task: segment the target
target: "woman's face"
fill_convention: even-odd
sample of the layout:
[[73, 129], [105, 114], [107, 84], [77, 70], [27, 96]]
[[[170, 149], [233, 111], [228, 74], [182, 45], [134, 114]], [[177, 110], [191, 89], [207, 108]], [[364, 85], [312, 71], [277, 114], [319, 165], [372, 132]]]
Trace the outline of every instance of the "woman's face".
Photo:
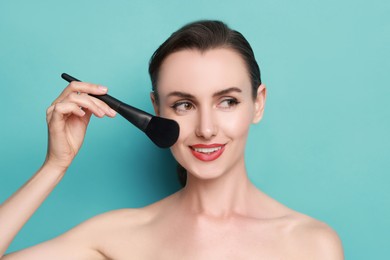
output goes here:
[[177, 121], [180, 126], [180, 134], [178, 140], [171, 150], [177, 161], [191, 174], [199, 178], [208, 179], [217, 177], [229, 171], [244, 168], [244, 155], [245, 145], [250, 125], [257, 122], [261, 119], [265, 100], [265, 88], [261, 85], [258, 91], [256, 100], [253, 100], [251, 83], [247, 69], [242, 58], [235, 51], [225, 48], [217, 48], [202, 53], [197, 50], [183, 50], [169, 55], [164, 61], [159, 72], [158, 88], [159, 100], [158, 107], [154, 102], [156, 113], [163, 117], [169, 118]]

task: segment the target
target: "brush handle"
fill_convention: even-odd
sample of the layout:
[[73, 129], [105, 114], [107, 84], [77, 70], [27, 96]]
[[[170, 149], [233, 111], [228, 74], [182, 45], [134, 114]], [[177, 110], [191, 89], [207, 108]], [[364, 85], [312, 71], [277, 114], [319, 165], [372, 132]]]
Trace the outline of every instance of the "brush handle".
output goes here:
[[[113, 109], [141, 130], [145, 132], [149, 123], [153, 116], [153, 115], [134, 107], [124, 103], [121, 101], [107, 94], [103, 95], [98, 95], [88, 94], [104, 102]], [[69, 75], [69, 74], [64, 73], [60, 75], [63, 79], [69, 82], [76, 81], [81, 82], [81, 81]]]

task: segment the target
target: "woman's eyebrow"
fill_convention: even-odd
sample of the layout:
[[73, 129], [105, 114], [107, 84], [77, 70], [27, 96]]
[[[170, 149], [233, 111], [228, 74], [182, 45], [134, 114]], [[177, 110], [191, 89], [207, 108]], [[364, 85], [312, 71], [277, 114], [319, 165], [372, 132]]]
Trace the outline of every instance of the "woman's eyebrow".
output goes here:
[[243, 91], [239, 88], [235, 87], [229, 87], [231, 88], [224, 89], [213, 94], [213, 98], [214, 97], [220, 96], [228, 94], [232, 92], [236, 92], [240, 93]]
[[170, 92], [167, 96], [168, 97], [174, 96], [187, 99], [192, 99], [196, 98], [192, 95], [188, 93], [177, 91], [172, 91], [174, 92]]
[[[218, 91], [213, 94], [213, 98], [214, 97], [220, 96], [228, 94], [232, 92], [236, 92], [240, 93], [243, 91], [239, 88], [235, 87], [232, 87]], [[174, 92], [170, 92], [167, 96], [168, 97], [174, 96], [187, 99], [196, 99], [194, 98], [196, 97], [191, 94], [179, 91], [172, 91]]]

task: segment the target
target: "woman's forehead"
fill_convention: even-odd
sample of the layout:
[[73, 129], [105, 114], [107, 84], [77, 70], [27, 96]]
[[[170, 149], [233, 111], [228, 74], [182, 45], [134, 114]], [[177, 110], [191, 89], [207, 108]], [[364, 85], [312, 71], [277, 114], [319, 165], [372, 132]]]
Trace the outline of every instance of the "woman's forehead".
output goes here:
[[212, 92], [221, 89], [231, 87], [240, 87], [246, 89], [248, 85], [248, 91], [250, 91], [250, 79], [248, 71], [243, 60], [239, 54], [232, 50], [227, 48], [218, 48], [209, 50], [202, 52], [198, 50], [190, 49], [178, 51], [168, 56], [164, 61], [160, 69], [158, 83], [158, 92], [161, 94], [166, 94], [172, 91], [181, 91], [192, 92], [197, 90], [208, 89]]

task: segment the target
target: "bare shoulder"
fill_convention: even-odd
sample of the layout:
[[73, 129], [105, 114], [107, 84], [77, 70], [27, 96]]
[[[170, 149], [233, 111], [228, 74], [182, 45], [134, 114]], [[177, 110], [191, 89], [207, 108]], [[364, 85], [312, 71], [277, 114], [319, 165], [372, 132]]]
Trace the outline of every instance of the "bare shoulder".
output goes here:
[[140, 209], [130, 209], [121, 209], [115, 210], [100, 214], [89, 219], [83, 222], [67, 232], [57, 238], [62, 240], [79, 241], [81, 237], [86, 241], [90, 241], [92, 247], [97, 248], [100, 244], [104, 244], [104, 240], [118, 234], [121, 230], [134, 228], [141, 225], [147, 218], [147, 214], [144, 210]]
[[102, 254], [107, 259], [142, 259], [151, 252], [149, 248], [153, 248], [153, 242], [156, 236], [155, 227], [156, 218], [167, 203], [168, 198], [162, 200], [142, 208], [132, 209], [123, 209], [111, 211], [97, 216], [80, 225], [90, 226], [84, 229], [87, 230], [93, 230], [95, 233], [94, 237], [96, 250]]
[[126, 208], [124, 209], [119, 209], [106, 212], [98, 215], [89, 219], [80, 225], [91, 228], [104, 229], [110, 230], [116, 227], [123, 227], [123, 225], [130, 226], [136, 226], [140, 224], [147, 219], [148, 213], [145, 209], [141, 208]]
[[323, 222], [296, 211], [284, 205], [270, 197], [259, 190], [260, 197], [262, 200], [264, 206], [261, 208], [262, 212], [268, 212], [267, 219], [270, 219], [272, 224], [270, 226], [277, 235], [278, 247], [288, 259], [313, 259], [320, 260], [324, 259], [329, 260], [335, 260], [344, 259], [343, 252], [342, 243], [337, 233], [330, 226]]
[[141, 208], [129, 208], [119, 209], [107, 212], [96, 216], [92, 218], [81, 224], [86, 227], [97, 229], [101, 231], [114, 232], [118, 229], [122, 230], [125, 229], [139, 229], [149, 225], [161, 210], [172, 204], [172, 196], [168, 196], [168, 197], [156, 202]]
[[300, 213], [297, 212], [291, 215], [291, 222], [292, 224], [287, 237], [288, 244], [287, 246], [290, 253], [297, 256], [296, 259], [331, 259], [333, 260], [344, 259], [341, 239], [339, 237], [335, 230], [325, 223]]

